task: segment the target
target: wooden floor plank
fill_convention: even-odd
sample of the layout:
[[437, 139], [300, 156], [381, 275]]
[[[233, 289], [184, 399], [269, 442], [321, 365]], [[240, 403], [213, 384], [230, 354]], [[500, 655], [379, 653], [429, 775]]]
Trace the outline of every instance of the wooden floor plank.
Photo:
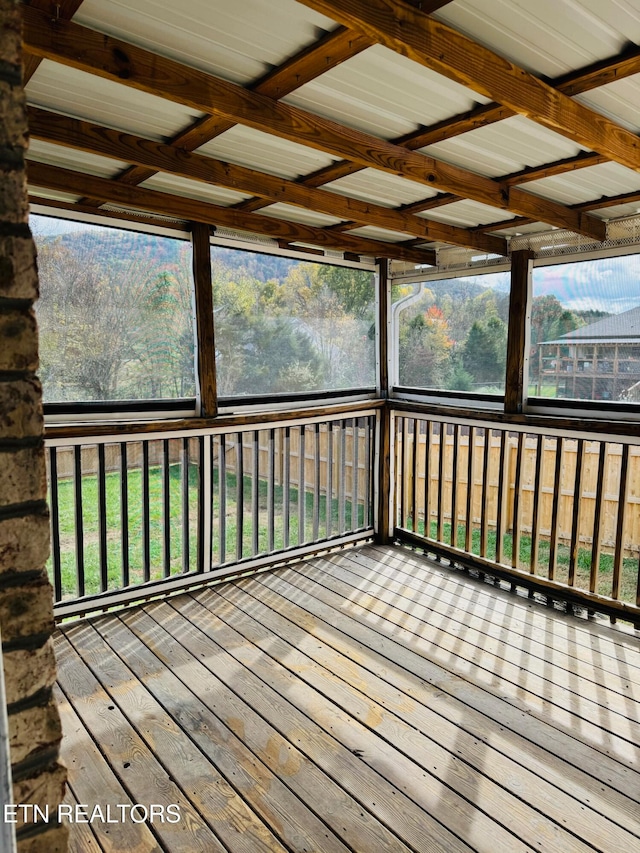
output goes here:
[[[188, 652], [145, 612], [139, 610], [122, 615], [121, 619], [99, 624], [97, 630], [105, 630], [104, 638], [122, 648], [130, 648], [136, 652], [126, 656], [134, 673], [167, 711], [194, 740], [212, 764], [214, 770], [225, 777], [288, 849], [297, 850], [321, 849], [327, 853], [348, 853], [348, 849], [310, 809], [242, 743], [240, 739], [211, 712], [195, 694], [203, 691], [209, 673], [203, 665]], [[291, 770], [291, 754], [287, 751], [280, 769], [285, 779]], [[173, 671], [167, 668], [166, 663], [170, 663]]]
[[[535, 807], [558, 820], [573, 818], [573, 824], [580, 824], [587, 805], [594, 818], [588, 830], [600, 833], [600, 838], [610, 837], [609, 821], [613, 821], [633, 834], [640, 833], [637, 817], [638, 803], [611, 790], [580, 770], [573, 768], [554, 755], [509, 732], [488, 717], [450, 697], [445, 702], [440, 692], [426, 690], [423, 682], [395, 666], [390, 673], [388, 663], [382, 661], [365, 647], [351, 640], [331, 625], [266, 587], [264, 575], [218, 591], [222, 596], [255, 613], [259, 622], [281, 636], [285, 630], [292, 635], [288, 638], [299, 652], [303, 652], [350, 684], [351, 688], [380, 703], [420, 731], [434, 739], [452, 754], [460, 756], [479, 772], [486, 773], [526, 801], [533, 802], [532, 797], [524, 792], [533, 786], [540, 788], [540, 800]], [[272, 619], [269, 609], [287, 619], [291, 628], [280, 619]], [[256, 596], [250, 606], [246, 603], [247, 594]], [[619, 841], [628, 843], [631, 839], [621, 836]], [[266, 589], [254, 589], [258, 583]]]
[[[640, 767], [640, 725], [635, 719], [628, 719], [570, 691], [565, 687], [542, 678], [511, 662], [490, 656], [464, 638], [456, 638], [437, 628], [432, 629], [425, 623], [391, 605], [386, 604], [332, 576], [328, 570], [310, 569], [304, 576], [299, 574], [296, 583], [304, 593], [310, 592], [339, 611], [348, 601], [349, 615], [367, 624], [375, 625], [378, 631], [399, 640], [417, 653], [452, 669], [458, 675], [486, 687], [498, 690], [504, 699], [543, 719], [552, 719], [555, 725], [571, 730], [575, 737], [584, 738], [595, 748], [599, 743], [603, 752], [633, 767]], [[607, 739], [602, 743], [603, 730]]]
[[116, 649], [122, 648], [132, 661], [145, 653], [144, 646], [116, 619], [109, 617], [84, 626], [79, 642], [82, 646], [83, 658], [145, 741], [156, 750], [171, 777], [178, 780], [181, 788], [190, 802], [190, 813], [197, 819], [203, 818], [213, 831], [204, 850], [220, 850], [230, 847], [239, 853], [285, 853], [286, 849], [264, 825], [224, 778], [211, 764], [178, 724], [155, 699], [121, 659], [113, 651], [100, 633], [101, 629]]
[[584, 677], [555, 663], [551, 657], [533, 653], [530, 639], [511, 632], [501, 638], [488, 629], [486, 615], [475, 617], [476, 602], [468, 602], [468, 608], [451, 608], [443, 612], [434, 606], [435, 595], [428, 597], [404, 584], [394, 589], [373, 578], [367, 578], [365, 591], [362, 575], [351, 560], [325, 560], [323, 570], [340, 584], [344, 583], [358, 594], [358, 603], [379, 615], [382, 606], [390, 618], [411, 614], [403, 622], [403, 626], [428, 641], [436, 632], [440, 647], [448, 649], [455, 643], [461, 657], [471, 656], [477, 665], [482, 665], [492, 673], [499, 669], [501, 677], [513, 680], [515, 684], [523, 682], [518, 673], [527, 672], [527, 689], [546, 697], [550, 695], [546, 682], [575, 695], [568, 701], [558, 700], [558, 704], [576, 704], [581, 710], [580, 716], [592, 720], [604, 712], [611, 715], [610, 730], [640, 745], [640, 724], [625, 733], [623, 727], [633, 722], [638, 705], [631, 697], [609, 689], [603, 683]]
[[[461, 596], [465, 597], [467, 592], [472, 595], [482, 595], [485, 591], [495, 594], [496, 609], [500, 608], [501, 603], [507, 603], [511, 613], [521, 612], [530, 614], [530, 624], [540, 623], [545, 628], [549, 625], [548, 618], [563, 613], [553, 608], [540, 607], [539, 602], [498, 587], [479, 582], [465, 572], [451, 568], [446, 564], [438, 563], [411, 549], [402, 547], [370, 545], [362, 549], [362, 556], [365, 560], [373, 559], [381, 572], [387, 566], [407, 572], [414, 578], [436, 579], [443, 578], [459, 584]], [[603, 658], [608, 658], [615, 664], [621, 663], [635, 669], [640, 669], [640, 646], [636, 637], [620, 629], [613, 629], [606, 620], [589, 619], [571, 617], [555, 622], [551, 630], [558, 643], [566, 640], [569, 646], [582, 647]]]
[[68, 804], [179, 803], [183, 820], [177, 825], [123, 822], [71, 825], [71, 853], [216, 853], [527, 853], [607, 853], [640, 849], [640, 642], [632, 634], [565, 614], [520, 595], [497, 589], [403, 547], [370, 545], [331, 553], [286, 567], [62, 627], [57, 636], [60, 705], [65, 735], [61, 754], [70, 766]]
[[[446, 664], [417, 653], [394, 636], [382, 634], [377, 630], [377, 623], [371, 624], [354, 614], [345, 612], [315, 597], [309, 590], [318, 591], [312, 582], [303, 583], [294, 571], [285, 577], [291, 577], [298, 589], [290, 598], [367, 647], [389, 665], [400, 663], [402, 667], [436, 691], [456, 698], [546, 749], [551, 750], [576, 767], [589, 767], [593, 765], [595, 747], [575, 737], [575, 732], [569, 727], [563, 728], [549, 718], [539, 718], [528, 713], [526, 706], [520, 707], [504, 698], [499, 685], [478, 684], [459, 673], [453, 674], [447, 669]], [[597, 779], [602, 779], [614, 789], [633, 799], [637, 799], [639, 789], [637, 772], [607, 755], [604, 751], [599, 751]], [[263, 575], [262, 580], [273, 588], [286, 576], [284, 572]], [[305, 572], [312, 569], [305, 566]]]
[[[348, 843], [357, 850], [419, 850], [427, 831], [432, 850], [469, 851], [468, 847], [423, 813], [414, 803], [354, 753], [357, 743], [346, 746], [335, 736], [333, 717], [326, 729], [291, 703], [298, 689], [297, 679], [262, 653], [195, 599], [182, 598], [172, 602], [191, 625], [191, 632], [186, 638], [195, 653], [215, 655], [213, 662], [203, 658], [204, 663], [248, 701], [282, 736], [295, 745], [334, 782], [350, 793], [360, 803], [354, 809], [337, 814], [331, 809], [331, 813], [342, 825], [348, 818], [355, 821]], [[201, 636], [193, 636], [193, 626], [201, 629]], [[321, 697], [312, 696], [310, 701], [321, 702]], [[238, 663], [244, 667], [239, 673]]]
[[[245, 589], [223, 589], [218, 593], [235, 606], [233, 610], [223, 609], [213, 601], [212, 607], [218, 615], [276, 660], [332, 701], [342, 710], [383, 739], [387, 746], [372, 757], [366, 752], [366, 760], [392, 765], [399, 788], [407, 778], [420, 780], [410, 793], [410, 783], [404, 782], [404, 790], [426, 810], [437, 810], [441, 821], [477, 849], [512, 851], [520, 841], [532, 846], [542, 841], [546, 850], [564, 853], [589, 850], [591, 844], [602, 846], [612, 841], [625, 849], [639, 840], [623, 830], [612, 834], [610, 822], [596, 817], [586, 823], [589, 837], [585, 843], [567, 832], [561, 821], [574, 826], [584, 823], [586, 807], [477, 741], [450, 727], [448, 749], [434, 735], [434, 715], [429, 715], [424, 707], [406, 698], [399, 702], [384, 682], [374, 683], [373, 675], [362, 672], [347, 659], [325, 649], [326, 665], [316, 662], [317, 642], [313, 643], [316, 653], [308, 656], [301, 648], [307, 635], [270, 607], [247, 594]], [[216, 592], [197, 594], [200, 600]], [[493, 780], [507, 780], [507, 786]]]
[[[153, 847], [148, 839], [140, 844], [140, 853], [157, 849], [188, 853], [196, 851], [222, 851], [222, 848], [202, 819], [192, 813], [191, 805], [113, 701], [86, 666], [66, 636], [59, 636], [56, 648], [59, 671], [59, 682], [68, 697], [73, 695], [73, 706], [94, 741], [98, 743], [110, 765], [117, 772], [119, 781], [129, 794], [129, 803], [147, 805], [155, 804], [165, 806], [176, 804], [187, 818], [178, 823], [154, 822], [151, 828], [158, 841]], [[93, 631], [88, 625], [80, 624], [64, 632], [78, 639]], [[103, 795], [98, 790], [89, 805], [101, 804]], [[117, 850], [129, 850], [129, 834], [124, 834], [123, 843]], [[123, 825], [130, 828], [133, 821], [129, 820]], [[128, 685], [123, 685], [122, 692], [126, 691]], [[93, 772], [93, 764], [88, 772]]]

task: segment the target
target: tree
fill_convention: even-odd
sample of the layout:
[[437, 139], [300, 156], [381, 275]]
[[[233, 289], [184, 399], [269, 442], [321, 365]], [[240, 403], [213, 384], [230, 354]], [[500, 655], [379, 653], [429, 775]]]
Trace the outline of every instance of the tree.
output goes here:
[[452, 370], [451, 353], [453, 342], [448, 334], [448, 324], [439, 308], [432, 306], [423, 313], [419, 313], [401, 327], [399, 338], [400, 383], [414, 387], [443, 388], [450, 387], [449, 381]]
[[507, 329], [506, 325], [496, 314], [485, 320], [476, 320], [472, 325], [462, 350], [462, 363], [464, 368], [474, 379], [477, 384], [491, 384], [504, 382], [506, 351]]

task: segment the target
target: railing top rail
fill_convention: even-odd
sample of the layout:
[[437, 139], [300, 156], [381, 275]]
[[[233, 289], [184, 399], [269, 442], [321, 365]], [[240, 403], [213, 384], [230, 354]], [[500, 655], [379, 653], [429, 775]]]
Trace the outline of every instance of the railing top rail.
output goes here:
[[226, 416], [208, 419], [196, 418], [167, 422], [92, 423], [47, 427], [45, 431], [45, 445], [50, 446], [63, 446], [81, 443], [99, 444], [117, 441], [191, 437], [249, 431], [262, 428], [281, 427], [320, 423], [348, 416], [364, 417], [373, 414], [384, 405], [384, 400], [369, 400], [350, 403], [296, 410], [274, 411]]
[[391, 405], [393, 414], [410, 416], [439, 423], [455, 424], [474, 427], [484, 427], [522, 433], [618, 443], [633, 445], [640, 445], [640, 424], [633, 422], [618, 422], [555, 417], [482, 411], [474, 412], [467, 409], [445, 408], [393, 400]]

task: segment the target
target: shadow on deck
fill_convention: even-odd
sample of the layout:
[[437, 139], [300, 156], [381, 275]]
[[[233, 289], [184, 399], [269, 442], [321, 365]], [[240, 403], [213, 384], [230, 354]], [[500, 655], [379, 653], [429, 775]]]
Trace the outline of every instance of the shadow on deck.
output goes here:
[[102, 807], [90, 822], [71, 825], [73, 851], [142, 851], [259, 853], [263, 851], [315, 851], [319, 853], [461, 851], [566, 853], [640, 850], [640, 642], [630, 634], [571, 616], [462, 576], [402, 548], [368, 546], [319, 557], [282, 569], [62, 627], [56, 639], [59, 668], [59, 696], [65, 733], [62, 754], [69, 767], [68, 803]]

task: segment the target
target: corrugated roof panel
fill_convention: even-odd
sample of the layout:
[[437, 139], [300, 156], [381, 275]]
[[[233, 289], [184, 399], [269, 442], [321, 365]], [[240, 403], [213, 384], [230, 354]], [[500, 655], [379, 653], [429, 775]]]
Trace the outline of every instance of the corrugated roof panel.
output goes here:
[[322, 32], [337, 27], [334, 21], [292, 0], [279, 0], [275, 3], [262, 0], [189, 0], [177, 6], [170, 0], [136, 0], [135, 4], [128, 0], [84, 0], [73, 21], [115, 36], [186, 64], [243, 84], [252, 81], [317, 39]]
[[33, 138], [29, 143], [28, 157], [35, 161], [91, 174], [96, 176], [109, 178], [114, 177], [129, 165], [125, 162], [79, 151]]
[[338, 218], [302, 208], [296, 206], [278, 203], [269, 206], [260, 210], [259, 213], [271, 217], [313, 226], [321, 227], [336, 224], [342, 221]]
[[408, 234], [380, 228], [376, 226], [365, 226], [345, 232], [357, 236], [365, 237], [386, 242], [402, 242], [413, 238], [416, 236]]
[[640, 132], [640, 75], [635, 75], [631, 77], [617, 81], [576, 97], [576, 100], [581, 102], [636, 133]]
[[249, 197], [245, 194], [232, 191], [198, 181], [183, 178], [178, 176], [162, 173], [152, 177], [142, 183], [142, 187], [172, 194], [200, 200], [222, 206], [230, 206]]
[[161, 98], [49, 60], [44, 60], [26, 87], [27, 100], [31, 104], [103, 125], [160, 141], [171, 137], [203, 115], [196, 111], [167, 101]]
[[577, 144], [521, 116], [515, 116], [505, 120], [421, 149], [423, 153], [489, 177], [501, 177], [529, 166], [539, 165], [574, 156], [584, 149]]
[[613, 162], [574, 171], [563, 175], [549, 177], [526, 184], [526, 189], [543, 197], [568, 205], [594, 200], [604, 196], [614, 196], [635, 190], [640, 190], [640, 174]]
[[366, 169], [362, 171], [330, 183], [323, 186], [323, 189], [368, 201], [384, 206], [395, 207], [436, 196], [437, 192], [424, 185], [387, 173], [372, 169]]
[[82, 197], [40, 187], [36, 185], [28, 184], [29, 193], [40, 198], [47, 199], [54, 201], [60, 201], [72, 203], [79, 202]]
[[536, 74], [554, 77], [619, 53], [628, 42], [640, 43], [640, 0], [562, 0], [535, 0], [456, 0], [434, 13], [435, 17]]
[[510, 228], [505, 228], [498, 230], [487, 232], [503, 237], [513, 237], [523, 235], [531, 235], [549, 231], [549, 226], [542, 223], [529, 223], [531, 224], [515, 225]]
[[634, 216], [637, 216], [640, 212], [640, 202], [636, 201], [591, 211], [590, 214], [598, 218], [612, 220]]
[[472, 227], [508, 219], [512, 215], [507, 211], [468, 200], [461, 200], [417, 215], [423, 218], [447, 224], [458, 225], [462, 227]]
[[380, 45], [376, 45], [331, 70], [284, 98], [286, 102], [382, 138], [391, 139], [412, 131], [423, 125], [429, 125], [456, 113], [465, 111], [487, 100], [465, 88]]
[[329, 165], [338, 159], [314, 149], [272, 136], [266, 133], [238, 125], [199, 148], [198, 153], [242, 165], [289, 179], [293, 179]]

